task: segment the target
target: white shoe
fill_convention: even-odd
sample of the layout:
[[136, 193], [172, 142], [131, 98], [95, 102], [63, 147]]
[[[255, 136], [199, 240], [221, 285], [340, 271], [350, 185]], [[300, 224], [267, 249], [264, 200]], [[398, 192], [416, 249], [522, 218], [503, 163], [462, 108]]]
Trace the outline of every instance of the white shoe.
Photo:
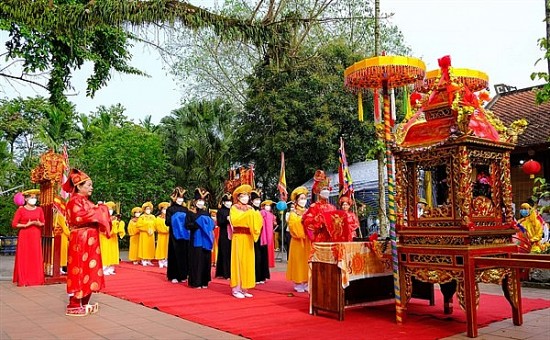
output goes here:
[[172, 279], [171, 282], [172, 283], [176, 284], [180, 282], [176, 279]]
[[242, 292], [243, 295], [248, 298], [252, 298], [253, 296], [253, 295], [247, 292]]
[[302, 285], [301, 284], [297, 284], [294, 286], [294, 290], [297, 292], [301, 293], [305, 292], [305, 291]]
[[303, 288], [305, 292], [309, 292], [309, 289], [308, 284], [303, 284]]
[[133, 261], [134, 266], [135, 265], [139, 264], [139, 262], [137, 261]]
[[245, 298], [245, 295], [243, 293], [236, 291], [231, 294], [236, 298], [241, 299]]

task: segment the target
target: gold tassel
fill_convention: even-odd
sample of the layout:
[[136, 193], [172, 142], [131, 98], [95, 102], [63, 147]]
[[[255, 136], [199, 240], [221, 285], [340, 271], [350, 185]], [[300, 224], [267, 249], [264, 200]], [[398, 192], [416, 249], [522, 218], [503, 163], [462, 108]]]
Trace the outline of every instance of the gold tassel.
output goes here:
[[358, 93], [358, 118], [360, 122], [363, 122], [363, 108], [362, 97], [362, 93], [360, 90]]

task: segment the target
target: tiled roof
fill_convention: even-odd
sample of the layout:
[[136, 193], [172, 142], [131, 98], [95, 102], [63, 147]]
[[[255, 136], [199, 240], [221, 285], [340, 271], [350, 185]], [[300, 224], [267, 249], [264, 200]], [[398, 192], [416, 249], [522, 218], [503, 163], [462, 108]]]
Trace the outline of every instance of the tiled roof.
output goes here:
[[539, 105], [535, 104], [535, 91], [536, 87], [522, 89], [508, 92], [496, 95], [486, 107], [504, 122], [505, 126], [509, 126], [513, 121], [524, 118], [530, 123], [524, 133], [519, 136], [517, 146], [522, 147], [550, 143], [550, 101]]

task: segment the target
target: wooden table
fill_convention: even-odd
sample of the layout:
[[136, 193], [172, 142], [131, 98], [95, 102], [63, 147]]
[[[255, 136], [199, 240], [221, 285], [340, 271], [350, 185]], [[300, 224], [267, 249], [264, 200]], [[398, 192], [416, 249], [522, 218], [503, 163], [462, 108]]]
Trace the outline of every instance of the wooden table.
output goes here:
[[[344, 310], [348, 307], [367, 306], [383, 302], [392, 303], [394, 298], [392, 263], [390, 242], [321, 242], [313, 243], [310, 261], [310, 314], [317, 315], [319, 310], [337, 314], [340, 321], [344, 319]], [[425, 287], [418, 283], [421, 287], [415, 288], [416, 297], [427, 299], [433, 306], [433, 284]]]

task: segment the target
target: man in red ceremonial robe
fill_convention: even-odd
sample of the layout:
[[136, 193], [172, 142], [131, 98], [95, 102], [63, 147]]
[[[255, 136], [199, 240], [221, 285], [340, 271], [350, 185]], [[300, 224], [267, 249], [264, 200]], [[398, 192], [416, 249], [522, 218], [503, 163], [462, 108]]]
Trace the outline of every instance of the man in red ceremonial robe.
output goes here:
[[312, 193], [318, 195], [318, 201], [312, 204], [304, 214], [302, 218], [302, 223], [308, 232], [308, 236], [312, 242], [332, 242], [333, 240], [327, 228], [327, 222], [325, 218], [325, 213], [336, 211], [336, 207], [330, 203], [328, 200], [330, 193], [330, 180], [322, 170], [317, 170], [314, 176], [314, 184], [312, 188]]
[[99, 240], [99, 229], [105, 232], [107, 237], [110, 237], [111, 223], [108, 207], [104, 205], [96, 205], [88, 199], [94, 189], [90, 177], [80, 170], [72, 169], [67, 180], [63, 185], [63, 190], [72, 194], [67, 205], [67, 220], [70, 230], [67, 270], [67, 292], [70, 296], [68, 305], [66, 309], [66, 315], [75, 316], [82, 316], [97, 312], [98, 304], [90, 304], [89, 302], [92, 292], [97, 292], [104, 287], [104, 281]]

